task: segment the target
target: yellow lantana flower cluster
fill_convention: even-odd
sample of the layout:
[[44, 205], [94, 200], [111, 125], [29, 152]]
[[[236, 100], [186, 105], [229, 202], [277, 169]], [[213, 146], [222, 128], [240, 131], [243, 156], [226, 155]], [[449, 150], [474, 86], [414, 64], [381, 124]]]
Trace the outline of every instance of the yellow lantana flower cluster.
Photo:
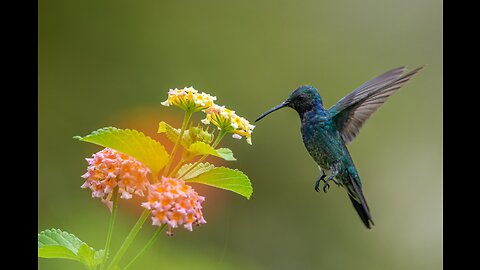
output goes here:
[[177, 106], [186, 111], [197, 112], [205, 109], [213, 105], [217, 97], [204, 93], [200, 93], [192, 87], [188, 87], [181, 89], [170, 89], [168, 93], [168, 97], [166, 101], [160, 103], [165, 106], [173, 105]]
[[233, 133], [233, 138], [240, 139], [245, 135], [247, 143], [252, 144], [251, 139], [251, 135], [253, 130], [256, 126], [250, 124], [248, 120], [235, 114], [235, 111], [228, 109], [223, 106], [219, 106], [215, 104], [204, 110], [206, 114], [206, 118], [200, 121], [205, 124], [212, 123], [220, 129], [229, 132]]
[[168, 99], [160, 104], [165, 106], [174, 105], [186, 111], [194, 112], [201, 111], [205, 112], [206, 118], [200, 121], [205, 124], [212, 124], [218, 127], [218, 129], [228, 132], [233, 133], [233, 138], [240, 139], [245, 136], [247, 143], [252, 144], [251, 137], [252, 132], [255, 126], [250, 124], [248, 120], [235, 114], [235, 111], [225, 108], [225, 106], [220, 106], [214, 103], [217, 98], [205, 93], [200, 93], [192, 87], [187, 87], [182, 89], [170, 89], [168, 93]]

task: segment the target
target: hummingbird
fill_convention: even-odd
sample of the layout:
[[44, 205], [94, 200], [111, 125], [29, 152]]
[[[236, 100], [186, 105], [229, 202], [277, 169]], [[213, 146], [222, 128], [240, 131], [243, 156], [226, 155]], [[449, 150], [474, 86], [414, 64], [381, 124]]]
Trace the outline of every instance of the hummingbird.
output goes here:
[[406, 67], [399, 67], [388, 71], [366, 82], [341, 99], [330, 108], [326, 109], [323, 104], [322, 98], [316, 88], [308, 85], [297, 87], [285, 101], [263, 113], [254, 121], [256, 122], [273, 112], [285, 107], [289, 107], [296, 110], [301, 120], [301, 131], [303, 142], [308, 152], [317, 164], [320, 170], [320, 175], [315, 182], [314, 188], [318, 193], [320, 184], [323, 180], [323, 190], [325, 194], [330, 187], [330, 181], [345, 189], [355, 209], [365, 226], [370, 230], [374, 224], [370, 211], [363, 193], [360, 177], [350, 154], [346, 146], [356, 137], [360, 129], [367, 119], [384, 104], [389, 97], [395, 93], [423, 67], [419, 67], [407, 73]]

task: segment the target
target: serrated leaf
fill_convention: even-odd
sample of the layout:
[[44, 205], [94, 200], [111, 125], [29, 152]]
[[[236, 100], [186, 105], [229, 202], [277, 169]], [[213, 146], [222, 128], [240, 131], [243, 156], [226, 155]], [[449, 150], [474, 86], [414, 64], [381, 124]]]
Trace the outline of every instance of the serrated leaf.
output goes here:
[[67, 248], [62, 246], [46, 246], [39, 248], [38, 249], [38, 257], [45, 258], [60, 258], [78, 261], [80, 261], [80, 259], [76, 256], [77, 255]]
[[218, 167], [201, 174], [196, 177], [187, 180], [187, 182], [193, 182], [200, 183], [211, 186], [231, 191], [239, 194], [249, 199], [253, 191], [249, 178], [242, 172], [238, 170], [231, 169], [223, 167]]
[[43, 231], [38, 234], [38, 257], [47, 258], [61, 258], [79, 261], [80, 260], [77, 256], [78, 248], [84, 243], [72, 234], [67, 233], [57, 229], [52, 229]]
[[[159, 122], [159, 127], [157, 133], [165, 133], [167, 137], [171, 142], [176, 143], [180, 134], [180, 129], [175, 128], [163, 121]], [[181, 140], [180, 143], [184, 148], [188, 148], [191, 145], [192, 141], [189, 135], [189, 130], [185, 130]]]
[[78, 261], [90, 267], [94, 267], [99, 264], [100, 264], [105, 254], [104, 250], [96, 251], [78, 238], [72, 234], [56, 229], [42, 231], [38, 235], [38, 257], [45, 258], [59, 258]]
[[83, 141], [92, 143], [118, 151], [131, 156], [141, 162], [151, 170], [154, 175], [157, 175], [160, 170], [165, 166], [169, 159], [169, 155], [162, 144], [138, 131], [129, 129], [119, 129], [112, 127], [107, 127], [95, 131], [88, 135], [83, 137], [77, 136], [73, 137]]
[[234, 161], [236, 160], [233, 155], [233, 152], [228, 148], [220, 148], [216, 150], [219, 156], [225, 160], [230, 161]]
[[227, 148], [214, 149], [212, 146], [203, 142], [198, 141], [196, 142], [191, 144], [187, 149], [188, 152], [190, 156], [207, 155], [211, 155], [222, 158], [228, 161], [231, 161], [236, 160], [233, 156], [233, 154], [231, 150]]
[[72, 260], [81, 262], [89, 267], [94, 267], [99, 264], [100, 264], [105, 254], [104, 250], [96, 251], [78, 238], [72, 234], [56, 229], [42, 231], [38, 235], [38, 257], [47, 258], [59, 258]]
[[173, 128], [172, 126], [163, 121], [162, 120], [159, 124], [159, 127], [157, 133], [165, 133], [168, 139], [174, 143], [178, 140], [178, 137], [180, 133], [180, 129]]
[[206, 155], [211, 155], [218, 156], [218, 154], [216, 150], [211, 146], [210, 145], [203, 142], [198, 141], [194, 143], [193, 143], [189, 146], [187, 150], [191, 156]]
[[93, 266], [94, 260], [94, 256], [95, 252], [94, 249], [85, 244], [82, 244], [79, 248], [77, 254], [78, 257], [82, 263], [89, 266]]
[[[207, 162], [208, 163], [200, 163], [192, 169], [192, 170], [182, 177], [183, 181], [197, 176], [201, 174], [211, 170], [215, 168], [215, 166], [214, 165]], [[189, 163], [191, 164], [186, 164], [182, 166], [179, 170], [176, 175], [176, 177], [180, 177], [181, 176], [193, 166], [195, 164]]]
[[105, 251], [103, 250], [96, 251], [92, 248], [85, 244], [82, 244], [78, 250], [77, 255], [81, 262], [86, 265], [92, 267], [94, 267], [102, 262], [105, 255]]
[[108, 254], [104, 249], [100, 249], [102, 250], [95, 251], [93, 259], [94, 265], [98, 265], [103, 262], [105, 255], [108, 259]]

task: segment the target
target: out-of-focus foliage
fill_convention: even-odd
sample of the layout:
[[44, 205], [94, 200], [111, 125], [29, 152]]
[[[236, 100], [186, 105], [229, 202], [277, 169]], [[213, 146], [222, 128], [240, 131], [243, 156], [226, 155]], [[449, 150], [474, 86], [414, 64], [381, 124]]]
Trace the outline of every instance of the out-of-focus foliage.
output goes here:
[[101, 263], [106, 254], [105, 250], [96, 251], [85, 243], [72, 234], [56, 229], [48, 229], [38, 233], [38, 257], [45, 258], [67, 259], [68, 260], [78, 261], [88, 268], [93, 269]]
[[[160, 141], [169, 149], [173, 146], [163, 134], [157, 134], [159, 120], [180, 127], [181, 115], [159, 104], [166, 99], [168, 89], [193, 85], [197, 89], [219, 97], [218, 104], [227, 104], [247, 119], [253, 120], [267, 109], [283, 101], [294, 88], [308, 83], [318, 88], [327, 107], [364, 82], [393, 67], [405, 65], [411, 69], [426, 63], [425, 68], [382, 107], [364, 126], [349, 148], [360, 173], [365, 194], [376, 225], [371, 231], [364, 228], [343, 190], [332, 187], [327, 194], [315, 192], [313, 186], [319, 171], [304, 148], [301, 140], [298, 117], [293, 110], [284, 109], [259, 122], [252, 136], [253, 146], [226, 137], [221, 144], [235, 152], [235, 166], [249, 176], [256, 191], [249, 201], [235, 194], [195, 184], [196, 192], [205, 197], [204, 210], [208, 223], [193, 232], [178, 231], [173, 238], [162, 237], [133, 269], [440, 269], [442, 257], [442, 2], [437, 0], [379, 1], [283, 1], [61, 1], [41, 0], [39, 4], [39, 38], [38, 223], [38, 232], [56, 226], [73, 233], [93, 247], [103, 248], [108, 225], [108, 209], [80, 187], [87, 164], [84, 159], [102, 148], [72, 140], [72, 136], [89, 132], [105, 126], [136, 129]], [[139, 215], [139, 200], [121, 201], [112, 246], [117, 248]], [[131, 258], [153, 234], [155, 228], [145, 225], [125, 259]], [[38, 260], [41, 269], [83, 269], [74, 262]], [[220, 166], [226, 162], [214, 157], [206, 161]]]

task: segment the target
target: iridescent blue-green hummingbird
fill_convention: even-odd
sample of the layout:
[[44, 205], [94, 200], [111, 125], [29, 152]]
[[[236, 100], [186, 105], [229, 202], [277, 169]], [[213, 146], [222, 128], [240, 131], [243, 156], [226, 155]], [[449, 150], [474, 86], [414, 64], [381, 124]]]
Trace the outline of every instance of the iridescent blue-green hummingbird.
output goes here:
[[329, 183], [332, 179], [338, 186], [345, 188], [354, 207], [366, 227], [370, 229], [374, 224], [369, 209], [362, 191], [362, 186], [360, 178], [346, 145], [354, 139], [365, 122], [388, 98], [397, 91], [419, 71], [422, 67], [407, 72], [403, 66], [391, 70], [365, 83], [340, 100], [328, 110], [324, 108], [321, 96], [313, 86], [302, 86], [293, 91], [285, 101], [269, 110], [257, 118], [256, 122], [273, 112], [284, 107], [290, 107], [297, 111], [301, 120], [301, 131], [304, 144], [309, 153], [320, 168], [321, 174], [315, 183], [315, 191], [319, 191], [320, 181], [324, 182], [323, 189], [325, 193], [329, 187]]

